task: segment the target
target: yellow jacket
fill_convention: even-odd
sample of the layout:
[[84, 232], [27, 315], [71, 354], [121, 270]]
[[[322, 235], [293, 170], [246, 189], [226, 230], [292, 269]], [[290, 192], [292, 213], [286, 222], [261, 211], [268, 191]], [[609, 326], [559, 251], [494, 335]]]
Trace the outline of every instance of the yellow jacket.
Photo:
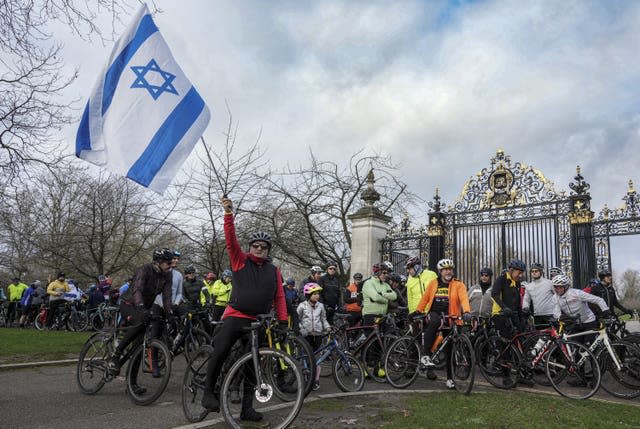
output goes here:
[[50, 297], [50, 300], [55, 300], [62, 299], [65, 292], [70, 292], [71, 290], [67, 282], [65, 281], [60, 281], [56, 279], [49, 284], [47, 288], [47, 293]]
[[437, 274], [434, 272], [426, 269], [421, 272], [419, 276], [408, 276], [406, 286], [408, 302], [407, 304], [409, 312], [414, 312], [416, 309], [418, 304], [428, 285], [432, 280], [437, 278]]
[[232, 287], [231, 282], [225, 284], [222, 280], [218, 279], [213, 285], [213, 295], [215, 295], [215, 306], [221, 306], [225, 307], [230, 299], [230, 295]]

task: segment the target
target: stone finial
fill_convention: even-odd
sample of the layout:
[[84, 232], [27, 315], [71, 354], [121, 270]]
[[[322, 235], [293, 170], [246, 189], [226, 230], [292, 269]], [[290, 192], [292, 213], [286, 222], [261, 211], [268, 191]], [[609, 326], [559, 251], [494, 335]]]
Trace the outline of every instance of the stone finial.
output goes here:
[[375, 180], [374, 176], [373, 169], [370, 169], [369, 173], [368, 173], [366, 178], [367, 184], [367, 188], [362, 191], [361, 195], [362, 201], [363, 199], [368, 207], [373, 207], [375, 203], [380, 199], [380, 194], [375, 190], [374, 186]]

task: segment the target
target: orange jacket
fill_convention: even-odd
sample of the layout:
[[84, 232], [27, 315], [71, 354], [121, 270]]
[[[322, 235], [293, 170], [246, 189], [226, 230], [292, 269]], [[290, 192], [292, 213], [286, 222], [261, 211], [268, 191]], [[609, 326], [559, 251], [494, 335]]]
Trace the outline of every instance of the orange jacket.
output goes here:
[[[360, 312], [362, 311], [362, 307], [356, 302], [354, 303], [346, 303], [345, 306], [345, 310], [349, 312]], [[356, 294], [358, 293], [358, 289], [356, 284], [354, 283], [350, 283], [346, 288], [351, 296], [354, 292]]]
[[[449, 284], [449, 316], [461, 316], [463, 312], [471, 312], [466, 287], [462, 281], [456, 279], [452, 279]], [[429, 283], [417, 306], [416, 310], [424, 313], [428, 313], [432, 305], [438, 285], [438, 279], [436, 278]], [[458, 321], [459, 325], [462, 321]]]

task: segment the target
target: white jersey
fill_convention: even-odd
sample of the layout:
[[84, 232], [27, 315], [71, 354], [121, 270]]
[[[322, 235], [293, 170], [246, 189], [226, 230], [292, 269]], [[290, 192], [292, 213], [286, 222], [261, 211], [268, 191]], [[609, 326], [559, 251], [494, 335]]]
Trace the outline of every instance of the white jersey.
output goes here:
[[595, 320], [595, 315], [589, 308], [588, 303], [597, 304], [602, 311], [610, 310], [609, 309], [605, 301], [601, 298], [578, 289], [569, 289], [561, 296], [556, 295], [556, 303], [553, 315], [558, 319], [562, 314], [574, 317], [579, 317], [579, 322], [584, 323], [588, 323]]
[[534, 315], [539, 316], [548, 316], [553, 314], [555, 305], [555, 292], [551, 280], [542, 277], [525, 284], [525, 293], [523, 299], [523, 310], [529, 310], [533, 304]]

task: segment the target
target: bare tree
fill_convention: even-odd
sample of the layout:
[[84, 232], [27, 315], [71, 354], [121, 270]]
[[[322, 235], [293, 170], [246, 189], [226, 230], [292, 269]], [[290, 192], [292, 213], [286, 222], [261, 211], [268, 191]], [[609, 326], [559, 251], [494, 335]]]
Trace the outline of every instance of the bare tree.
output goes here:
[[622, 294], [622, 302], [626, 307], [636, 309], [640, 308], [640, 271], [629, 269], [624, 272], [620, 278], [617, 289]]
[[124, 1], [101, 0], [87, 1], [59, 0], [36, 0], [32, 1], [8, 0], [0, 3], [0, 172], [6, 180], [16, 177], [27, 165], [35, 163], [52, 167], [59, 161], [60, 141], [55, 137], [58, 130], [71, 121], [71, 103], [63, 99], [62, 93], [77, 77], [77, 71], [66, 71], [62, 59], [62, 45], [55, 40], [48, 25], [57, 21], [67, 26], [77, 35], [86, 39], [97, 36], [102, 40], [106, 39], [95, 22], [98, 15], [105, 14], [112, 18], [112, 28], [122, 12], [127, 11]]

